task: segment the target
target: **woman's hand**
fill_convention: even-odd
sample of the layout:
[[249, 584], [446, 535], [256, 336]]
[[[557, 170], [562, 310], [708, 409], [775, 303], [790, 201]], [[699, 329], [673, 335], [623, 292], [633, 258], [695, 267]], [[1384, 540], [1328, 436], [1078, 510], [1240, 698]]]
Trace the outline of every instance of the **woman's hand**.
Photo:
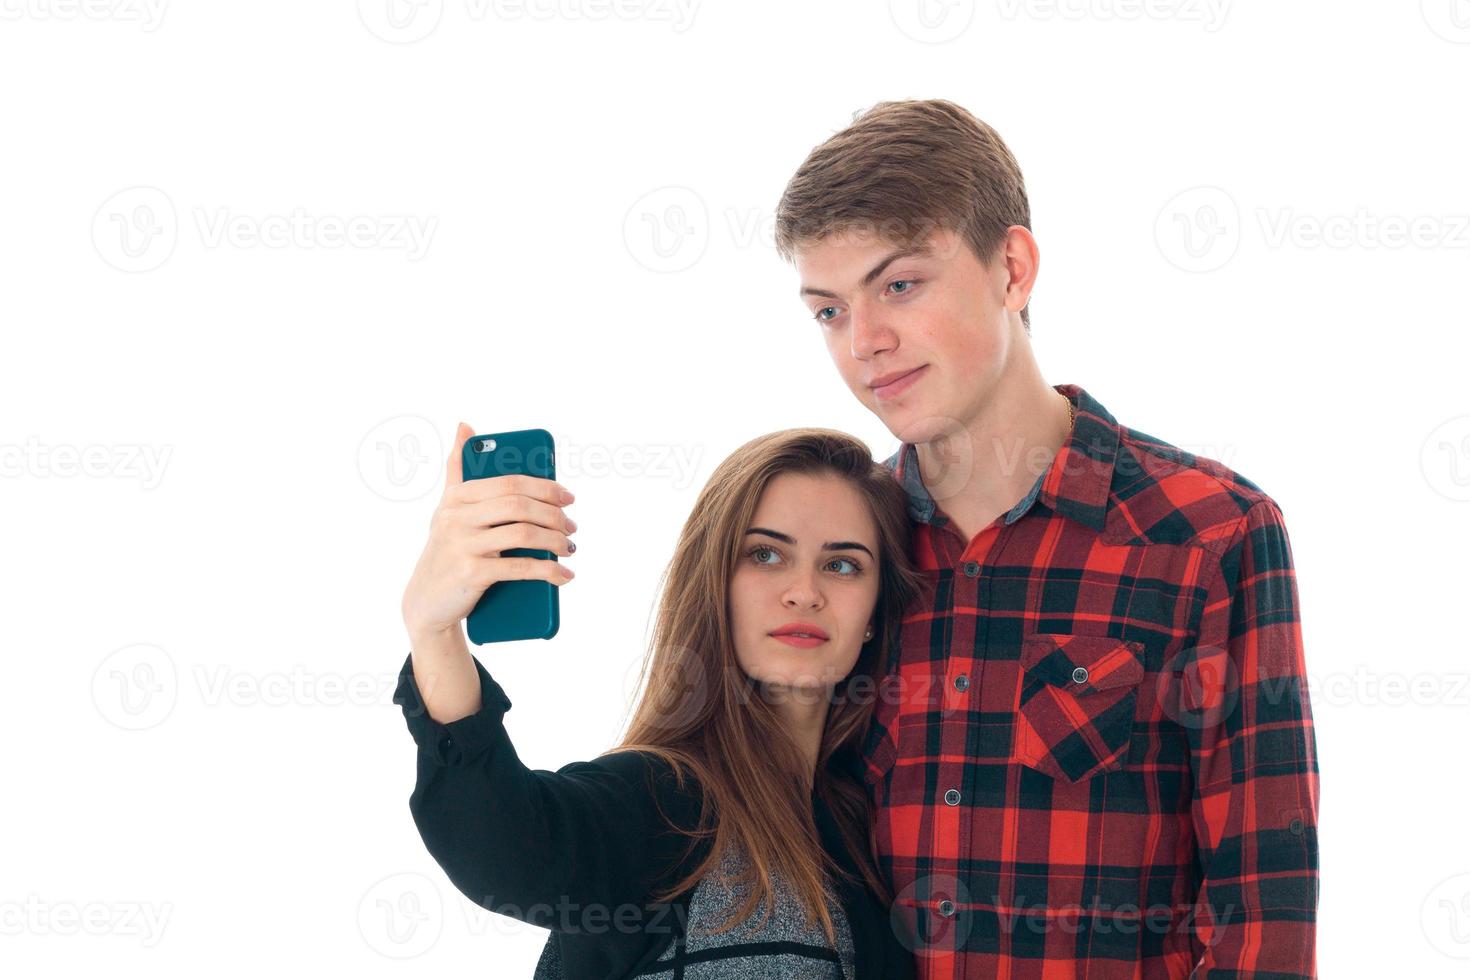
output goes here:
[[540, 578], [561, 586], [572, 579], [572, 571], [557, 561], [526, 556], [500, 557], [501, 551], [520, 548], [543, 549], [565, 556], [576, 550], [567, 536], [577, 527], [562, 510], [572, 497], [558, 482], [522, 474], [462, 480], [462, 448], [475, 431], [461, 421], [446, 466], [445, 490], [430, 522], [430, 535], [402, 597], [401, 613], [410, 637], [441, 635], [455, 631], [487, 589], [498, 581]]

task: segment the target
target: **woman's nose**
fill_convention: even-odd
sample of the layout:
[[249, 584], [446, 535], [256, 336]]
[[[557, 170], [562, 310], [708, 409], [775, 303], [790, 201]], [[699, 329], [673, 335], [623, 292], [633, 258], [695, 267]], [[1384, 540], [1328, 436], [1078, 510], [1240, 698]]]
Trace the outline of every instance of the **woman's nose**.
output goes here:
[[784, 600], [788, 605], [807, 606], [815, 606], [821, 604], [822, 598], [820, 590], [809, 582], [793, 583], [785, 592]]

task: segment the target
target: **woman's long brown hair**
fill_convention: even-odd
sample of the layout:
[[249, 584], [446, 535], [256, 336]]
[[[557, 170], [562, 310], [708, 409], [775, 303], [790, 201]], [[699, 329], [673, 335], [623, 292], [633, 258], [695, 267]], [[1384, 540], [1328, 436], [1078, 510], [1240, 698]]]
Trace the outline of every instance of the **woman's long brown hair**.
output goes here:
[[[870, 832], [870, 801], [864, 784], [827, 763], [838, 750], [857, 752], [870, 718], [887, 652], [895, 648], [903, 609], [922, 586], [909, 554], [910, 531], [904, 491], [861, 440], [836, 430], [806, 427], [765, 434], [742, 445], [719, 465], [697, 499], [662, 578], [656, 623], [639, 677], [642, 692], [622, 741], [613, 751], [642, 750], [668, 761], [679, 784], [692, 774], [703, 793], [698, 827], [675, 827], [691, 838], [689, 854], [699, 841], [713, 837], [713, 848], [700, 865], [653, 900], [668, 901], [717, 867], [726, 846], [735, 845], [749, 861], [742, 883], [751, 885], [745, 903], [714, 931], [727, 932], [765, 904], [764, 924], [774, 906], [772, 871], [779, 871], [793, 887], [810, 923], [819, 920], [830, 942], [836, 940], [825, 902], [830, 874], [855, 881], [825, 853], [811, 812], [813, 791], [828, 805], [845, 845], [869, 888], [887, 905], [893, 897], [879, 870]], [[853, 671], [833, 689], [813, 780], [808, 781], [806, 760], [756, 683], [737, 664], [729, 615], [730, 580], [761, 495], [773, 477], [788, 472], [842, 477], [867, 500], [878, 532], [879, 591], [873, 617], [874, 637], [863, 645]]]

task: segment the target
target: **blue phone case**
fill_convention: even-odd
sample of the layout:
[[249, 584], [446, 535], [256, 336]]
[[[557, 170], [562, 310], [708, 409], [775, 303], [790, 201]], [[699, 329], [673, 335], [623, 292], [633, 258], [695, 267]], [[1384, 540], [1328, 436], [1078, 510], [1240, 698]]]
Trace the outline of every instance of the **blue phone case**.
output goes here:
[[[466, 619], [468, 638], [477, 645], [515, 640], [553, 637], [559, 629], [559, 587], [542, 579], [503, 580], [492, 585], [481, 597]], [[555, 450], [552, 436], [547, 430], [538, 428], [471, 436], [465, 443], [462, 455], [462, 472], [465, 480], [521, 473], [555, 480]], [[530, 556], [534, 558], [557, 560], [555, 553], [542, 549], [516, 548], [501, 552], [502, 557]], [[493, 448], [482, 452], [487, 440]]]

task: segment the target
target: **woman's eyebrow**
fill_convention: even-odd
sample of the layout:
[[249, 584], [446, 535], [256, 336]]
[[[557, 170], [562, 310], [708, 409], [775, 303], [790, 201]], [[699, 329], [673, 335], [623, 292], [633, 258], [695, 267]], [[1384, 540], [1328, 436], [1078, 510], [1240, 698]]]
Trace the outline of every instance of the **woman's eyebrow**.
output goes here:
[[[840, 541], [836, 542], [825, 542], [821, 549], [830, 551], [851, 549], [860, 550], [868, 554], [870, 558], [876, 560], [871, 550], [861, 543], [852, 541]], [[783, 533], [766, 528], [752, 527], [745, 533], [766, 535], [788, 544], [797, 544], [796, 539]]]

